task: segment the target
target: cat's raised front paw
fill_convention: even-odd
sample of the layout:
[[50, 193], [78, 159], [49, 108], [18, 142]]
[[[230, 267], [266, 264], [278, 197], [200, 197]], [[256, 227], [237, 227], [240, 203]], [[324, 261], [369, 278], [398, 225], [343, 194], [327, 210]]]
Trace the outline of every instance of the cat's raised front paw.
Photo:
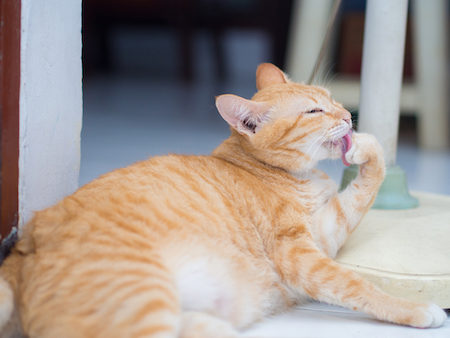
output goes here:
[[369, 134], [361, 133], [353, 133], [352, 140], [352, 146], [349, 151], [345, 154], [345, 158], [348, 163], [353, 164], [359, 165], [363, 164], [367, 162], [372, 158], [383, 158], [383, 153], [381, 147], [374, 136]]

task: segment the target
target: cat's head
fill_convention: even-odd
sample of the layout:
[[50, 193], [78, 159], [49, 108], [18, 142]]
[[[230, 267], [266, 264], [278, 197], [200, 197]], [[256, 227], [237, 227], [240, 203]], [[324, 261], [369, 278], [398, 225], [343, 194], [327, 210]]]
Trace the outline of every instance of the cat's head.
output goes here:
[[259, 66], [256, 73], [256, 82], [258, 91], [251, 100], [228, 94], [217, 97], [216, 105], [221, 115], [233, 129], [232, 137], [238, 138], [241, 147], [259, 161], [294, 172], [312, 168], [320, 160], [328, 158], [337, 158], [341, 157], [346, 165], [344, 154], [351, 147], [351, 132], [352, 126], [351, 115], [343, 106], [332, 99], [328, 90], [322, 87], [305, 85], [292, 82], [281, 70], [272, 64], [264, 63]]

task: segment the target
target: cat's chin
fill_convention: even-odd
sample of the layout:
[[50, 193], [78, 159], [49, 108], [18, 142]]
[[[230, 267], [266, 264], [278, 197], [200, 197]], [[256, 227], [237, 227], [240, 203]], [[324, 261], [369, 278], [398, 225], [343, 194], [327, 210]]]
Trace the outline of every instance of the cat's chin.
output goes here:
[[342, 157], [344, 153], [343, 152], [343, 143], [342, 139], [338, 139], [340, 140], [332, 141], [328, 141], [323, 143], [322, 146], [324, 148], [328, 151], [329, 155], [325, 158], [336, 159], [338, 159]]
[[329, 158], [334, 159], [342, 158], [341, 159], [342, 161], [345, 166], [349, 166], [350, 165], [345, 158], [345, 155], [351, 147], [352, 145], [352, 133], [351, 129], [348, 133], [341, 138], [333, 141], [327, 141], [322, 144], [322, 146], [328, 150], [330, 154]]

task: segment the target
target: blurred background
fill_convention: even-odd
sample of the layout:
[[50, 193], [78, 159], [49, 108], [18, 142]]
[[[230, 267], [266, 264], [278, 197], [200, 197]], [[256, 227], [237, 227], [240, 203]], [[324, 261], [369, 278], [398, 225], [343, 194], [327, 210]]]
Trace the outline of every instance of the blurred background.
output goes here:
[[[229, 136], [229, 127], [221, 118], [214, 105], [215, 96], [229, 92], [250, 99], [255, 92], [255, 69], [261, 62], [272, 62], [285, 71], [294, 0], [83, 0], [83, 27], [84, 109], [81, 151], [80, 186], [104, 173], [156, 155], [171, 153], [196, 154], [208, 154]], [[437, 193], [450, 194], [450, 149], [426, 150], [418, 145], [416, 113], [408, 109], [401, 114], [397, 163], [406, 171], [410, 189]], [[356, 79], [360, 77], [365, 5], [365, 0], [343, 0], [335, 28], [330, 56], [322, 71], [328, 81], [338, 74], [340, 78]], [[405, 56], [404, 83], [414, 82], [413, 67], [414, 55], [410, 29], [408, 28]], [[325, 161], [319, 166], [339, 183], [344, 167], [340, 161]], [[354, 119], [357, 123], [357, 107], [346, 107], [354, 112]]]

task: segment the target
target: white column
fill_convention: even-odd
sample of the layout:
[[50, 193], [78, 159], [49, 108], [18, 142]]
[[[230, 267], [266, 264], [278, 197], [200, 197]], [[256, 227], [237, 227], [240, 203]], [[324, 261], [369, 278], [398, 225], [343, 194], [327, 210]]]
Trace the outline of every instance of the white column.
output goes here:
[[418, 117], [419, 121], [418, 126], [419, 144], [429, 149], [444, 149], [449, 146], [449, 108], [448, 91], [449, 87], [448, 72], [448, 41], [449, 37], [448, 28], [448, 0], [413, 0], [414, 19], [413, 23], [414, 41], [415, 76], [419, 95], [418, 103], [421, 113]]
[[333, 3], [333, 0], [296, 0], [294, 4], [294, 8], [292, 16], [287, 55], [287, 64], [286, 71], [294, 81], [308, 81], [311, 75], [325, 36]]
[[80, 158], [80, 136], [82, 120], [82, 79], [81, 46], [81, 1], [40, 0], [21, 0], [21, 59], [19, 161], [19, 227], [28, 221], [34, 212], [51, 205], [77, 189], [78, 185]]
[[367, 0], [366, 17], [364, 35], [363, 54], [361, 80], [360, 106], [358, 126], [359, 131], [371, 133], [375, 135], [383, 148], [385, 155], [386, 165], [390, 167], [395, 165], [398, 133], [403, 66], [408, 0]]

